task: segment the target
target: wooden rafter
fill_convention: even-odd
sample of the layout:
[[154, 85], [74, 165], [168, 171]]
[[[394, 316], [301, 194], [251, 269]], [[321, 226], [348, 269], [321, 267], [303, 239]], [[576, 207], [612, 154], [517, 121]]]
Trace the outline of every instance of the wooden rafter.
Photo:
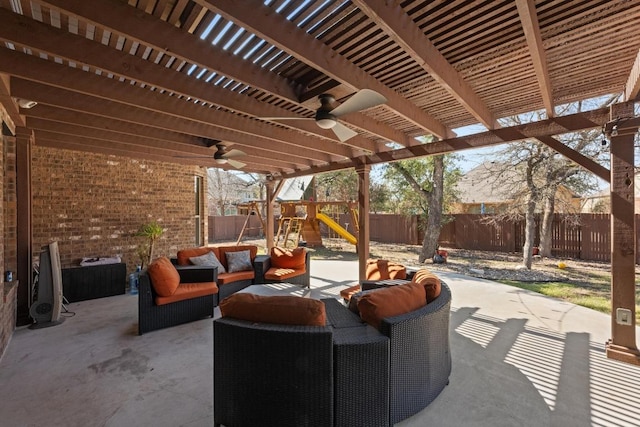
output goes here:
[[637, 100], [640, 98], [640, 50], [639, 50], [633, 65], [626, 83], [625, 88], [624, 101], [628, 101]]
[[425, 133], [443, 137], [451, 136], [451, 131], [434, 118], [408, 101], [318, 40], [301, 30], [292, 23], [276, 13], [270, 8], [245, 0], [197, 0], [198, 3], [249, 29], [274, 45], [327, 75], [351, 87], [354, 91], [364, 88], [373, 89], [387, 98], [387, 106], [405, 119], [421, 127]]
[[493, 115], [484, 102], [474, 91], [455, 68], [451, 65], [406, 13], [402, 7], [396, 2], [384, 2], [376, 0], [352, 0], [361, 10], [380, 25], [413, 59], [417, 63], [421, 66], [482, 124], [489, 129], [493, 129], [498, 125]]
[[552, 117], [555, 115], [552, 91], [545, 50], [542, 41], [535, 3], [533, 0], [515, 0], [522, 25], [537, 78], [544, 106], [548, 117]]

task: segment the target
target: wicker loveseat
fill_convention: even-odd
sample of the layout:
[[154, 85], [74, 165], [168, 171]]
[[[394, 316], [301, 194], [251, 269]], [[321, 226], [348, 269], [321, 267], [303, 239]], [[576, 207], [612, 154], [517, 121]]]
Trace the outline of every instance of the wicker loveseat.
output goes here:
[[214, 321], [214, 422], [216, 426], [292, 426], [311, 425], [334, 426], [390, 426], [420, 411], [433, 401], [447, 384], [451, 369], [451, 357], [449, 349], [449, 320], [451, 293], [446, 285], [442, 283], [442, 291], [435, 300], [415, 311], [383, 319], [379, 330], [362, 322], [360, 317], [334, 299], [324, 300], [327, 321], [325, 326], [280, 325], [223, 317]]
[[219, 263], [224, 267], [224, 271], [220, 268], [218, 269], [217, 282], [219, 289], [219, 300], [221, 301], [228, 296], [245, 288], [255, 283], [255, 267], [242, 271], [229, 272], [229, 265], [228, 254], [249, 251], [250, 264], [253, 266], [257, 253], [257, 246], [253, 245], [239, 245], [237, 246], [231, 246], [203, 247], [182, 249], [177, 252], [177, 257], [170, 260], [179, 267], [193, 265], [191, 258], [202, 256], [210, 252], [214, 254]]

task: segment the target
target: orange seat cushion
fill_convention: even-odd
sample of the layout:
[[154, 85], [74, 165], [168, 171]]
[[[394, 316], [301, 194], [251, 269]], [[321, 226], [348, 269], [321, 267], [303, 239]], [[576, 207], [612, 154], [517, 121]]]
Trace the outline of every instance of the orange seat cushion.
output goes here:
[[196, 257], [204, 255], [209, 252], [213, 252], [217, 259], [222, 262], [218, 248], [212, 247], [199, 247], [195, 248], [191, 248], [179, 250], [177, 253], [177, 259], [178, 265], [193, 265], [188, 258]]
[[277, 268], [271, 268], [265, 272], [264, 277], [268, 280], [283, 281], [289, 278], [296, 277], [305, 274], [305, 269]]
[[220, 304], [221, 316], [256, 322], [279, 324], [317, 326], [325, 326], [326, 322], [325, 306], [322, 301], [294, 296], [262, 296], [249, 293], [236, 293], [223, 300]]
[[165, 257], [160, 257], [155, 260], [148, 266], [147, 271], [152, 285], [155, 291], [159, 296], [166, 297], [173, 295], [180, 283], [180, 277], [178, 272], [169, 259]]
[[341, 297], [346, 300], [350, 300], [351, 296], [355, 293], [361, 291], [361, 287], [359, 283], [355, 285], [350, 287], [342, 290], [340, 292]]
[[228, 273], [218, 274], [218, 284], [221, 285], [227, 284], [233, 282], [244, 280], [251, 280], [255, 278], [255, 273], [252, 269], [251, 271], [243, 271]]
[[391, 261], [380, 259], [367, 259], [366, 274], [366, 280], [378, 280], [401, 279], [406, 279], [406, 268], [402, 265]]
[[277, 268], [299, 270], [306, 271], [306, 266], [305, 262], [306, 254], [306, 250], [301, 247], [290, 249], [276, 247], [272, 247], [270, 255], [271, 266]]
[[199, 283], [184, 283], [180, 284], [173, 295], [165, 297], [161, 296], [157, 296], [155, 299], [156, 305], [161, 305], [180, 301], [218, 293], [218, 288], [215, 282], [203, 282]]
[[380, 329], [382, 319], [410, 312], [426, 305], [426, 296], [424, 286], [418, 283], [409, 282], [408, 284], [399, 285], [378, 289], [372, 292], [365, 293], [358, 299], [357, 306], [359, 312], [362, 320], [374, 327]]
[[424, 286], [426, 294], [426, 302], [429, 303], [436, 299], [440, 295], [441, 291], [441, 283], [440, 279], [428, 270], [423, 268], [417, 271], [414, 276], [412, 282], [420, 284]]

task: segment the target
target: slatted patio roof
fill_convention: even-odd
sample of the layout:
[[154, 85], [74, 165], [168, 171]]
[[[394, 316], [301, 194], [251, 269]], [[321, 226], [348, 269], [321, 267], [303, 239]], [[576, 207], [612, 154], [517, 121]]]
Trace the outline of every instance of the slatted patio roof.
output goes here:
[[[639, 97], [640, 1], [591, 0], [384, 1], [372, 0], [126, 0], [0, 0], [0, 100], [7, 123], [33, 130], [36, 144], [157, 160], [231, 168], [213, 161], [217, 142], [242, 151], [243, 170], [281, 176], [292, 176], [480, 146], [534, 136], [543, 138], [573, 130], [600, 126], [609, 119], [606, 109], [568, 118], [554, 117], [554, 106], [613, 93], [623, 93], [623, 101]], [[331, 130], [320, 129], [313, 120], [279, 120], [266, 117], [312, 118], [320, 104], [317, 95], [331, 93], [339, 104], [361, 89], [371, 89], [385, 96], [387, 103], [339, 118], [358, 135], [342, 143]], [[497, 119], [534, 110], [546, 111], [547, 121], [511, 129], [500, 129]], [[456, 139], [453, 129], [480, 122], [490, 131]], [[432, 134], [442, 141], [423, 145], [415, 137]], [[26, 100], [38, 103], [31, 108], [23, 108]]]

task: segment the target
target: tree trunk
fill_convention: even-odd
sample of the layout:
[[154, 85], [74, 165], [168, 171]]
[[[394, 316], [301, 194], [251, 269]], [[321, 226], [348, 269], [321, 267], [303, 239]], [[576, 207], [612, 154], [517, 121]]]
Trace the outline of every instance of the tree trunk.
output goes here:
[[549, 257], [551, 256], [553, 221], [555, 206], [555, 197], [546, 196], [542, 222], [540, 233], [540, 241], [539, 252], [542, 257]]
[[530, 196], [528, 200], [526, 208], [525, 221], [525, 242], [523, 248], [523, 264], [527, 269], [531, 269], [532, 261], [532, 256], [533, 242], [535, 230], [535, 208], [536, 204], [533, 196]]
[[419, 255], [419, 262], [424, 263], [427, 259], [431, 259], [435, 254], [438, 247], [438, 240], [441, 229], [442, 215], [444, 176], [444, 161], [443, 156], [434, 156], [434, 168], [432, 177], [433, 181], [433, 190], [429, 193], [427, 198], [428, 204], [428, 211], [427, 224], [423, 241], [421, 253]]

